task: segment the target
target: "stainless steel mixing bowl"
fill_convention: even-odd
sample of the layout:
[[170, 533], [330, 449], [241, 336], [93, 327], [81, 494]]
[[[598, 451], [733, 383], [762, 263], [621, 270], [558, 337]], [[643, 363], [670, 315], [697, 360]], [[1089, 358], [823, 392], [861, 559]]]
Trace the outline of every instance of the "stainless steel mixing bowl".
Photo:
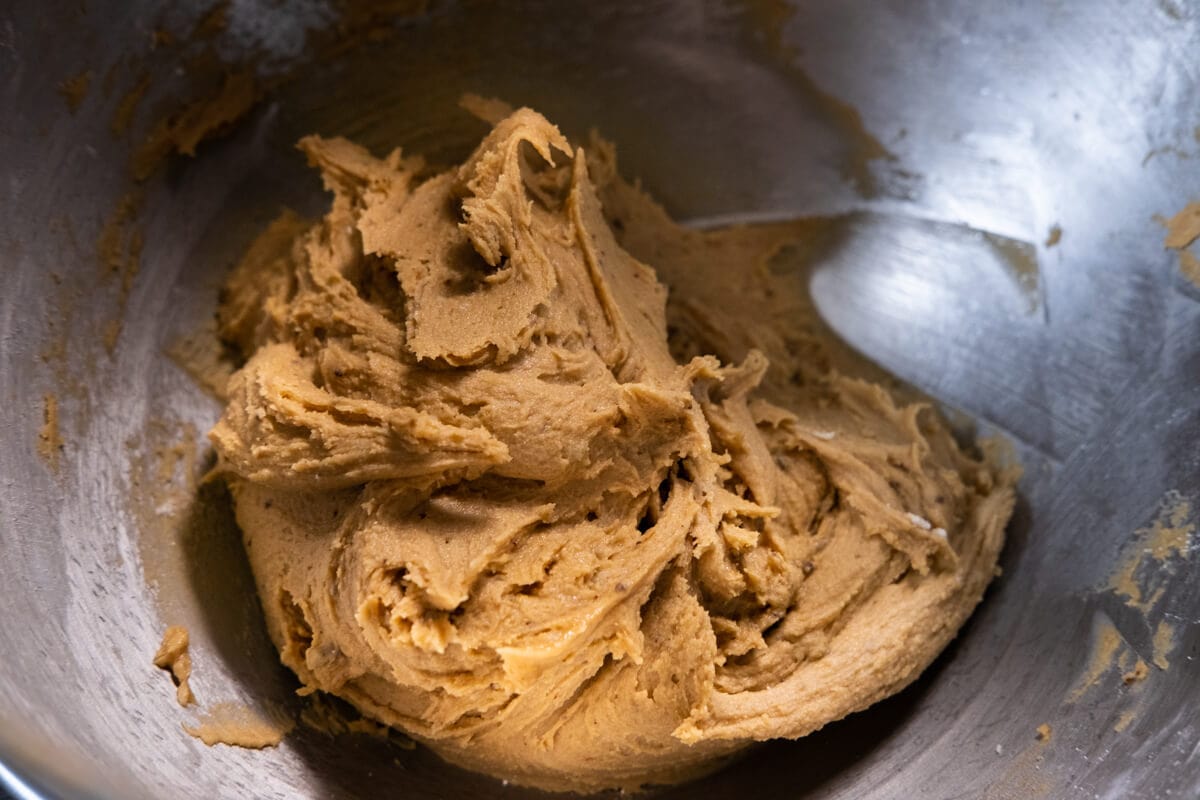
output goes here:
[[[1199, 564], [1184, 551], [1151, 562], [1133, 577], [1164, 590], [1135, 604], [1109, 585], [1122, 559], [1138, 556], [1157, 513], [1172, 502], [1184, 529], [1187, 502], [1200, 500], [1200, 289], [1184, 280], [1155, 220], [1200, 197], [1200, 6], [1193, 0], [1010, 0], [837, 0], [610, 3], [434, 3], [425, 13], [376, 24], [355, 48], [330, 48], [330, 31], [354, 27], [325, 0], [232, 0], [214, 14], [205, 2], [9, 2], [0, 18], [0, 568], [0, 776], [50, 797], [522, 797], [529, 793], [444, 767], [426, 751], [356, 736], [332, 739], [301, 726], [275, 750], [211, 749], [183, 734], [169, 679], [150, 663], [165, 624], [191, 627], [200, 702], [295, 703], [294, 686], [264, 636], [245, 561], [218, 488], [197, 488], [188, 427], [204, 432], [219, 409], [169, 356], [211, 316], [221, 275], [251, 236], [283, 203], [316, 212], [325, 200], [290, 144], [304, 132], [347, 133], [380, 150], [396, 142], [445, 162], [466, 152], [483, 128], [453, 107], [466, 89], [536, 106], [578, 137], [594, 124], [619, 144], [624, 173], [638, 177], [678, 217], [698, 222], [851, 212], [814, 270], [812, 287], [823, 314], [852, 344], [988, 431], [1008, 434], [1026, 471], [1001, 575], [963, 634], [914, 687], [801, 742], [767, 744], [701, 784], [663, 791], [665, 797], [862, 798], [1155, 798], [1200, 796]], [[270, 91], [231, 131], [154, 174], [131, 196], [130, 159], [153, 126], [228, 65], [251, 60]], [[1130, 687], [1096, 649], [1109, 625], [1121, 638], [1116, 649], [1169, 665]], [[61, 450], [46, 424], [47, 396], [56, 401]], [[1154, 641], [1164, 622], [1175, 630], [1173, 648]]]

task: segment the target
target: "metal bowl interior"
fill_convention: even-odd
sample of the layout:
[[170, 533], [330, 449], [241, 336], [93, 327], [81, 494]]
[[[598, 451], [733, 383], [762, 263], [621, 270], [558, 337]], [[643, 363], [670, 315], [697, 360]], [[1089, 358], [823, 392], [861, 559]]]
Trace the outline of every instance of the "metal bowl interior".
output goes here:
[[[767, 743], [700, 784], [661, 790], [659, 796], [818, 798], [964, 797], [1159, 798], [1199, 792], [1200, 566], [1185, 546], [1136, 563], [1137, 598], [1113, 580], [1165, 525], [1190, 531], [1200, 494], [1200, 288], [1183, 277], [1158, 223], [1200, 196], [1200, 7], [1182, 0], [983, 4], [937, 0], [835, 0], [549, 4], [443, 3], [378, 27], [351, 49], [314, 48], [305, 43], [343, 22], [322, 0], [227, 2], [217, 17], [203, 4], [141, 0], [117, 5], [13, 2], [0, 12], [0, 155], [6, 178], [0, 197], [0, 666], [0, 763], [45, 797], [523, 797], [535, 794], [445, 767], [432, 754], [362, 737], [329, 738], [301, 727], [274, 750], [207, 748], [179, 730], [189, 718], [150, 659], [167, 623], [191, 627], [198, 697], [295, 707], [294, 685], [266, 639], [241, 546], [219, 488], [198, 486], [206, 431], [220, 410], [169, 354], [205, 333], [221, 277], [254, 233], [285, 204], [314, 213], [326, 201], [291, 144], [306, 132], [349, 135], [380, 151], [397, 144], [446, 164], [466, 153], [484, 129], [454, 105], [465, 90], [537, 107], [577, 138], [594, 126], [618, 144], [623, 173], [636, 177], [678, 217], [698, 224], [847, 212], [846, 230], [817, 266], [811, 288], [824, 316], [851, 344], [989, 433], [1007, 435], [1026, 470], [1000, 578], [958, 640], [916, 684], [894, 698], [801, 741]], [[251, 60], [268, 92], [232, 129], [138, 183], [129, 167], [154, 125], [228, 67]], [[1126, 686], [1119, 665], [1138, 656], [1151, 665], [1147, 680]]]

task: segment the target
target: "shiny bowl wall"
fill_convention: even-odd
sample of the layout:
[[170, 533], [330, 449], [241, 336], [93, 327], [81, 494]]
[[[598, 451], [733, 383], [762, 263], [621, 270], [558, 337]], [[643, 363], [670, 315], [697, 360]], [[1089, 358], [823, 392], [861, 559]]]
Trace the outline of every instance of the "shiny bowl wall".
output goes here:
[[[1155, 216], [1167, 218], [1200, 196], [1200, 6], [1183, 0], [973, 3], [938, 0], [479, 4], [442, 2], [388, 19], [322, 1], [199, 3], [13, 2], [0, 9], [0, 587], [0, 776], [52, 797], [521, 797], [533, 794], [448, 768], [425, 750], [355, 735], [332, 738], [301, 725], [275, 749], [208, 748], [180, 730], [195, 715], [176, 706], [169, 679], [150, 662], [166, 624], [191, 628], [198, 699], [303, 710], [265, 635], [247, 566], [221, 488], [202, 484], [205, 432], [220, 408], [181, 367], [201, 354], [220, 279], [253, 234], [284, 205], [315, 213], [326, 201], [291, 143], [308, 131], [351, 135], [379, 151], [398, 143], [443, 164], [465, 154], [485, 129], [454, 105], [465, 90], [536, 106], [579, 140], [594, 126], [619, 145], [621, 163], [679, 218], [703, 224], [798, 215], [843, 215], [842, 235], [820, 254], [811, 285], [826, 319], [855, 346], [987, 433], [1008, 436], [1026, 471], [1001, 575], [959, 639], [912, 688], [801, 742], [766, 744], [701, 784], [659, 792], [662, 797], [865, 798], [1159, 798], [1200, 793], [1200, 569], [1187, 546], [1200, 487], [1200, 288], [1186, 280]], [[145, 142], [181, 120], [188, 100], [216, 96], [227, 75], [255, 76], [244, 114], [186, 155], [164, 155]], [[1147, 679], [1126, 685], [1121, 667], [1143, 658]], [[1168, 527], [1182, 546], [1154, 548]]]

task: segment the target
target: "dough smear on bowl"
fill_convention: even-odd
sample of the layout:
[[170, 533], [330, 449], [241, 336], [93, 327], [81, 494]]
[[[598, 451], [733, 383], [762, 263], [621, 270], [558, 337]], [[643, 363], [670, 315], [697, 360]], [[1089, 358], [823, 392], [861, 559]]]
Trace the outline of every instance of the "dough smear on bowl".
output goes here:
[[962, 626], [992, 577], [1013, 502], [1012, 476], [961, 450], [938, 413], [858, 376], [869, 372], [819, 325], [798, 275], [771, 266], [790, 248], [802, 247], [813, 227], [793, 222], [704, 232], [677, 227], [643, 192], [617, 178], [613, 149], [598, 138], [578, 149], [541, 115], [523, 108], [502, 119], [460, 168], [430, 177], [421, 161], [395, 152], [380, 160], [346, 139], [305, 138], [300, 145], [335, 197], [327, 216], [314, 224], [287, 212], [263, 233], [228, 280], [220, 311], [220, 331], [247, 359], [229, 383], [226, 412], [210, 435], [232, 492], [270, 635], [307, 690], [329, 691], [429, 746], [450, 761], [521, 784], [579, 791], [677, 781], [697, 775], [755, 740], [801, 736], [890, 695], [914, 680]]

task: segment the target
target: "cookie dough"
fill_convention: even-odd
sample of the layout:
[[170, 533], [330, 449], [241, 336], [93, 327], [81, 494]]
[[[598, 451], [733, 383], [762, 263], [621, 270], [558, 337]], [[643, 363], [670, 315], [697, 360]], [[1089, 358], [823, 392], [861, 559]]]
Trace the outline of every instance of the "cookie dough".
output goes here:
[[992, 577], [1013, 502], [1012, 477], [963, 452], [938, 414], [921, 402], [903, 402], [822, 327], [788, 258], [801, 257], [820, 225], [793, 223], [702, 232], [680, 228], [640, 190], [617, 177], [613, 148], [597, 138], [578, 148], [534, 110], [521, 109], [500, 120], [461, 167], [438, 174], [397, 151], [380, 160], [348, 140], [308, 137], [299, 144], [334, 196], [329, 214], [314, 224], [287, 213], [267, 229], [228, 279], [219, 318], [221, 333], [247, 360], [230, 381], [225, 413], [210, 435], [232, 491], [271, 637], [307, 691], [329, 691], [458, 764], [528, 786], [583, 791], [677, 781], [698, 775], [755, 740], [803, 736], [897, 691], [915, 679], [962, 626]]
[[169, 672], [175, 685], [177, 702], [182, 706], [186, 707], [196, 702], [194, 694], [190, 687], [190, 679], [192, 670], [191, 659], [189, 652], [189, 633], [186, 627], [176, 625], [166, 628], [162, 641], [153, 659], [154, 666]]

